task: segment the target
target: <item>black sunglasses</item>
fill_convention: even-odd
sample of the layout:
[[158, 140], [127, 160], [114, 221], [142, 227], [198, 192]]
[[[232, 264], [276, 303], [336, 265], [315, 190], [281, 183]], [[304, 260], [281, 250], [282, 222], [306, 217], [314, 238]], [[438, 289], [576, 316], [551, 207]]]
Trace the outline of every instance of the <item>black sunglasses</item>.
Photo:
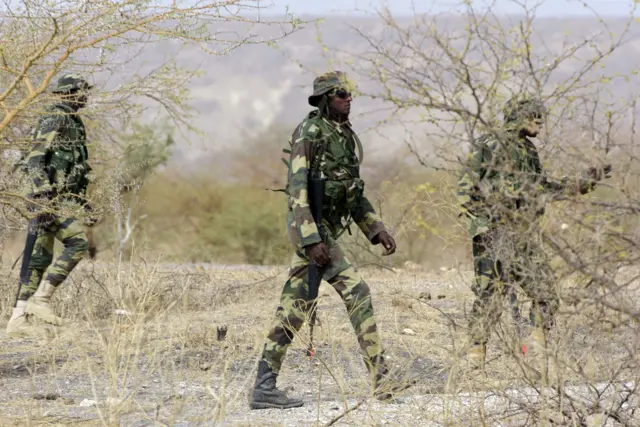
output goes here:
[[346, 99], [350, 97], [351, 95], [352, 94], [344, 89], [337, 89], [336, 91], [335, 89], [334, 96], [335, 96], [342, 99]]

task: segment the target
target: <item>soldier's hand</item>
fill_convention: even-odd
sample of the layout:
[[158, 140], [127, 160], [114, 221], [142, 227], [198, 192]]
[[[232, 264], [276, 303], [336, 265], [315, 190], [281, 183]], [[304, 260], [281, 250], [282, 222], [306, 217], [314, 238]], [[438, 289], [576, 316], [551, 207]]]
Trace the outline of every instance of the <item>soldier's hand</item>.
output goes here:
[[331, 260], [329, 252], [327, 247], [324, 242], [320, 242], [307, 247], [307, 254], [313, 263], [319, 266], [321, 266], [329, 264]]
[[384, 246], [386, 250], [382, 255], [385, 256], [393, 254], [396, 250], [396, 245], [395, 241], [389, 233], [385, 231], [381, 231], [377, 236], [380, 243]]

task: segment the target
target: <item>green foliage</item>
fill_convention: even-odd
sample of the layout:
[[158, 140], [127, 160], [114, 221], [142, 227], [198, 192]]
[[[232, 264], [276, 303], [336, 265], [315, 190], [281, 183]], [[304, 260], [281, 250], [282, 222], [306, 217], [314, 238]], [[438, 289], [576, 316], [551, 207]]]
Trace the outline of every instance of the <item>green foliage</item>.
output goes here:
[[290, 251], [285, 229], [286, 202], [281, 193], [274, 193], [252, 185], [222, 182], [206, 173], [182, 174], [174, 170], [168, 170], [152, 176], [142, 189], [140, 206], [136, 209], [135, 216], [148, 215], [134, 234], [133, 240], [145, 242], [146, 253], [160, 254], [167, 260], [178, 262], [197, 262], [275, 264], [287, 263]]
[[221, 249], [223, 253], [230, 252], [246, 263], [255, 264], [278, 264], [287, 262], [290, 249], [285, 230], [286, 216], [286, 202], [282, 194], [269, 192], [245, 185], [234, 185], [218, 190], [222, 196], [222, 202], [219, 211], [212, 213], [207, 219], [202, 230], [202, 239], [209, 247]]
[[173, 135], [173, 130], [167, 122], [146, 124], [133, 123], [131, 130], [120, 137], [121, 140], [125, 142], [123, 149], [123, 156], [122, 169], [125, 171], [122, 177], [122, 181], [127, 187], [142, 183], [146, 179], [160, 166], [166, 164], [170, 156], [170, 151], [175, 142]]

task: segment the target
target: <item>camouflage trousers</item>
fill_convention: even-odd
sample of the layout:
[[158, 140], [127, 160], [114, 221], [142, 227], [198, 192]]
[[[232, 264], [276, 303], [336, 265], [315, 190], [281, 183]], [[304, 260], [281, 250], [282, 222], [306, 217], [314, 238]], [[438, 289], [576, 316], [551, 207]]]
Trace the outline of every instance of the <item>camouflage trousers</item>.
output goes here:
[[[73, 218], [62, 218], [56, 217], [52, 222], [44, 226], [40, 227], [28, 267], [27, 282], [20, 287], [19, 300], [26, 300], [35, 293], [43, 276], [53, 285], [57, 286], [63, 282], [88, 251], [88, 240], [82, 222]], [[55, 238], [63, 244], [63, 251], [52, 266]]]
[[[375, 319], [370, 288], [344, 255], [337, 242], [330, 236], [325, 240], [331, 256], [331, 264], [320, 269], [320, 275], [338, 292], [346, 307], [350, 321], [355, 332], [365, 364], [370, 370], [382, 356], [383, 350]], [[283, 288], [273, 324], [267, 336], [262, 356], [275, 373], [279, 372], [287, 351], [291, 344], [295, 334], [300, 330], [308, 315], [313, 301], [308, 300], [308, 270], [309, 260], [302, 249], [297, 249], [293, 255], [288, 279]]]
[[544, 252], [536, 236], [524, 233], [513, 232], [503, 229], [492, 229], [485, 233], [474, 237], [473, 242], [474, 270], [475, 276], [472, 289], [476, 297], [471, 312], [469, 326], [471, 337], [474, 343], [478, 344], [487, 342], [490, 336], [490, 330], [499, 321], [502, 311], [502, 303], [506, 294], [510, 293], [512, 305], [514, 303], [513, 292], [514, 288], [520, 288], [531, 299], [532, 303], [529, 319], [532, 326], [550, 329], [553, 325], [559, 301], [553, 287], [553, 274]]

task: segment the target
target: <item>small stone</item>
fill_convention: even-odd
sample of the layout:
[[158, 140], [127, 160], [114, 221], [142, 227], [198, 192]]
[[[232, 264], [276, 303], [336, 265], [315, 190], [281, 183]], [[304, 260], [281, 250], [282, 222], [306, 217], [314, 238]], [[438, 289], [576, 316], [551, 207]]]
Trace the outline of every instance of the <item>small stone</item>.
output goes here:
[[75, 404], [75, 400], [72, 398], [64, 398], [63, 401], [64, 404], [67, 405], [71, 405]]
[[94, 400], [89, 399], [85, 399], [78, 405], [81, 407], [90, 407], [98, 405], [96, 404], [98, 403]]
[[409, 328], [404, 328], [402, 332], [406, 335], [412, 335], [410, 336], [416, 335], [416, 332]]
[[437, 294], [437, 299], [442, 299], [446, 298], [446, 295], [440, 294], [438, 296]]
[[199, 364], [199, 368], [204, 371], [206, 371], [210, 369], [212, 365], [210, 364], [212, 363], [204, 362]]
[[408, 270], [417, 270], [421, 267], [419, 265], [411, 261], [406, 261], [403, 265], [404, 268]]
[[419, 295], [419, 299], [422, 300], [431, 300], [432, 298], [431, 293], [429, 292], [423, 292]]
[[37, 393], [33, 395], [33, 399], [38, 400], [55, 400], [59, 398], [59, 394], [57, 393], [49, 393], [45, 394]]
[[116, 398], [108, 397], [105, 402], [107, 406], [114, 407], [120, 405], [123, 401], [124, 400], [120, 398]]

